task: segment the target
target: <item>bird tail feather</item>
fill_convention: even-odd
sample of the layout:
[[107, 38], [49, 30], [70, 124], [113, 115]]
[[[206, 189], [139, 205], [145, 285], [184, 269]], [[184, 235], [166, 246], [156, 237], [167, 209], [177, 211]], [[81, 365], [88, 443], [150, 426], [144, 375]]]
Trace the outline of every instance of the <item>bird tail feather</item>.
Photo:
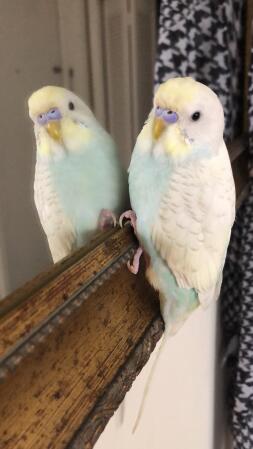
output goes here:
[[168, 336], [169, 335], [165, 332], [162, 338], [162, 341], [157, 353], [154, 361], [150, 371], [148, 377], [144, 390], [141, 402], [135, 422], [134, 427], [133, 425], [132, 433], [134, 434], [137, 429], [144, 411], [144, 409], [146, 402], [147, 397], [150, 386], [154, 373], [156, 367], [161, 354], [162, 350], [164, 347], [167, 340], [166, 336]]

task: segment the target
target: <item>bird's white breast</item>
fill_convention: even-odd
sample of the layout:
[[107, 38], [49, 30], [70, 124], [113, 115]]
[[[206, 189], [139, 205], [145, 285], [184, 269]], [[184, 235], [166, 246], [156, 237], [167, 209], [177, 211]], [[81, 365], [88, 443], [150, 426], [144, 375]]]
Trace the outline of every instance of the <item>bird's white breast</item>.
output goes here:
[[54, 184], [52, 175], [47, 161], [37, 160], [35, 171], [34, 194], [35, 202], [41, 223], [47, 237], [52, 255], [55, 262], [68, 254], [72, 251], [75, 243], [75, 231], [72, 223], [68, 216], [65, 213], [62, 207], [56, 190]]
[[196, 161], [186, 165], [177, 167], [170, 177], [168, 188], [161, 201], [159, 213], [153, 228], [152, 238], [157, 249], [168, 264], [181, 287], [195, 288], [199, 291], [206, 291], [215, 285], [222, 269], [235, 213], [235, 199], [234, 184], [230, 164], [225, 146], [220, 149], [217, 156], [211, 159]]
[[47, 163], [37, 161], [35, 170], [34, 193], [35, 202], [42, 225], [47, 235], [49, 235], [57, 229], [63, 219], [64, 214], [61, 208], [56, 190], [55, 190], [51, 174]]

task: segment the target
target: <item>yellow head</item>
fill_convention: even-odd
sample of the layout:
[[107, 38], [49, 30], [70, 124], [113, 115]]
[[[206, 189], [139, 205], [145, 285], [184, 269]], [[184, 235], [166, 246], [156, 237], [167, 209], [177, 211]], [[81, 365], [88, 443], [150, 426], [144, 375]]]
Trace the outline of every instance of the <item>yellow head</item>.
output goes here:
[[43, 138], [44, 147], [49, 145], [48, 142], [51, 139], [55, 144], [62, 145], [64, 138], [71, 134], [71, 132], [75, 123], [85, 123], [85, 120], [94, 118], [93, 114], [83, 101], [76, 95], [70, 91], [64, 88], [55, 86], [46, 86], [38, 90], [31, 95], [28, 101], [29, 115], [35, 125], [36, 133], [38, 137]]
[[175, 156], [189, 153], [193, 147], [206, 148], [215, 150], [219, 145], [223, 138], [224, 122], [224, 116], [222, 106], [216, 94], [209, 88], [203, 84], [198, 82], [191, 78], [187, 77], [185, 78], [173, 78], [160, 85], [155, 95], [154, 100], [152, 131], [154, 141], [157, 142], [161, 140], [167, 151]]

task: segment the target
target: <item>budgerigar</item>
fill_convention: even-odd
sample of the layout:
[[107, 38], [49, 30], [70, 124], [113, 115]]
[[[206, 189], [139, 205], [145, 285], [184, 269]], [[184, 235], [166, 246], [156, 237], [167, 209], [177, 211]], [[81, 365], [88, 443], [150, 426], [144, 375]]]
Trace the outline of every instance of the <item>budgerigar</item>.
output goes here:
[[28, 102], [30, 116], [33, 121], [37, 148], [37, 155], [34, 186], [34, 197], [40, 220], [47, 237], [50, 249], [54, 262], [56, 262], [87, 242], [99, 226], [103, 227], [107, 219], [114, 218], [114, 214], [122, 211], [126, 193], [126, 177], [120, 163], [115, 145], [111, 137], [101, 126], [85, 103], [77, 96], [65, 88], [53, 86], [46, 86], [33, 93]]
[[130, 198], [133, 212], [129, 211], [121, 217], [131, 218], [141, 246], [130, 269], [136, 273], [138, 269], [139, 257], [143, 249], [148, 254], [149, 258], [146, 274], [149, 281], [159, 293], [161, 311], [165, 324], [165, 337], [174, 334], [193, 311], [201, 304], [205, 306], [218, 298], [221, 285], [223, 268], [235, 214], [235, 189], [229, 156], [223, 139], [224, 121], [223, 108], [217, 96], [210, 88], [190, 78], [173, 78], [160, 85], [154, 97], [154, 106], [136, 142], [129, 169]]

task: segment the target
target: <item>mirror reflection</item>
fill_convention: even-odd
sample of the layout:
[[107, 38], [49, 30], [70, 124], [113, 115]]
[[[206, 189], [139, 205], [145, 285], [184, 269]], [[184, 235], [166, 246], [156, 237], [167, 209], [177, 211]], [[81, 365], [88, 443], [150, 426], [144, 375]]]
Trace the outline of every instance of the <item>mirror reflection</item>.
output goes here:
[[40, 221], [47, 238], [53, 261], [57, 262], [88, 242], [98, 229], [102, 230], [109, 226], [116, 226], [118, 214], [123, 210], [127, 195], [127, 184], [126, 173], [120, 163], [118, 151], [112, 138], [99, 124], [89, 108], [75, 95], [65, 88], [54, 86], [46, 86], [33, 93], [28, 102], [29, 106], [29, 114], [34, 124], [34, 130], [36, 142], [36, 163], [34, 187], [34, 199]]
[[[0, 298], [4, 296], [79, 247], [86, 244], [94, 232], [113, 225], [120, 212], [124, 210], [127, 199], [127, 179], [126, 172], [134, 142], [150, 109], [152, 101], [156, 2], [152, 1], [126, 12], [124, 2], [77, 0], [70, 2], [63, 0], [23, 0], [0, 0], [0, 42], [2, 59], [1, 70], [2, 81], [1, 102], [0, 229]], [[145, 51], [145, 67], [141, 62]]]

